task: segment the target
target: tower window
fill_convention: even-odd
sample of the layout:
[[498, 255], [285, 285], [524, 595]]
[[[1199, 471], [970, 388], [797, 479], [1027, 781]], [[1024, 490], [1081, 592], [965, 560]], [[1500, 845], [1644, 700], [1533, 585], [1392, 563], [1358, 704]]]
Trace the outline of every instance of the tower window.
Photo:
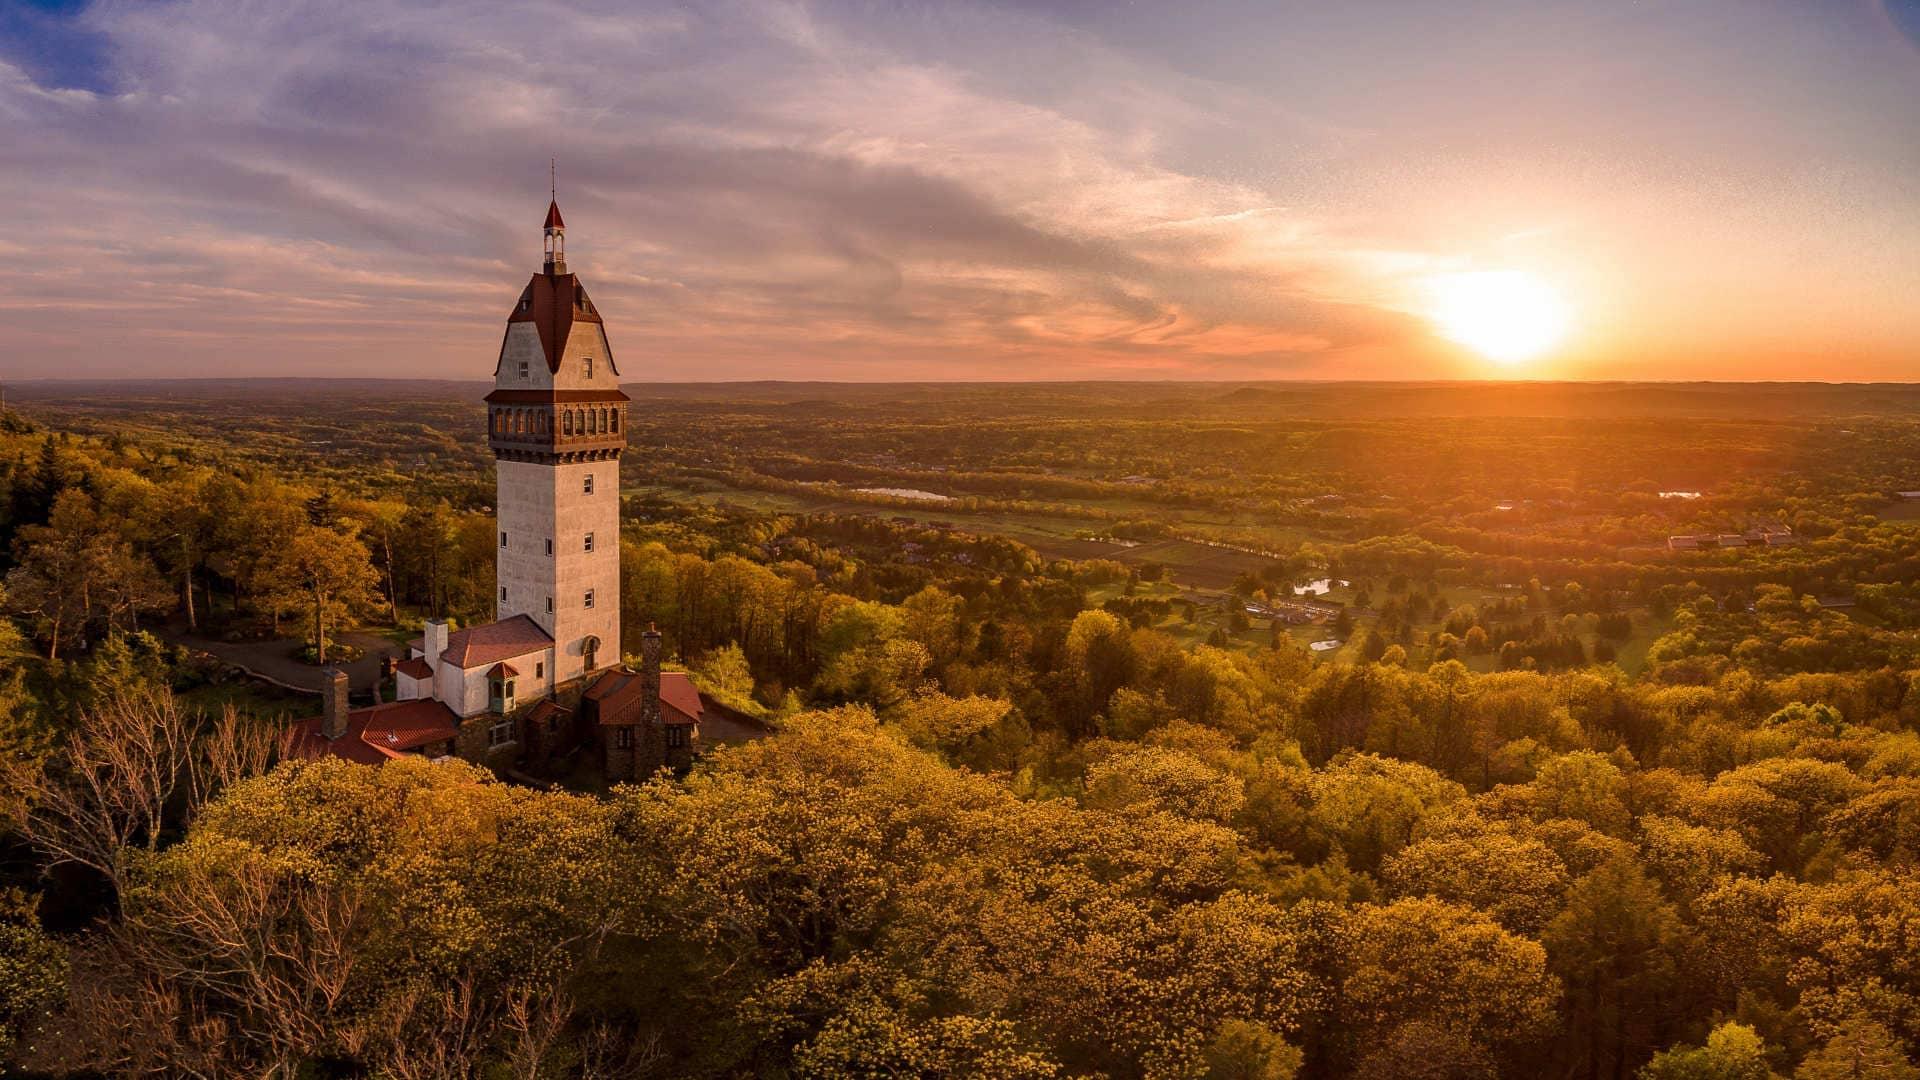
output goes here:
[[591, 357], [583, 357], [583, 373], [585, 378], [591, 380], [594, 376], [594, 359]]
[[553, 538], [549, 537], [545, 539], [545, 554], [549, 557], [554, 556], [554, 545]]
[[588, 609], [594, 608], [595, 594], [593, 589], [589, 589], [584, 592], [583, 606]]
[[590, 532], [584, 535], [584, 551], [590, 553], [594, 550], [594, 534]]
[[620, 424], [619, 420], [620, 412], [617, 408], [609, 412], [609, 431], [616, 433], [620, 431]]
[[544, 678], [544, 662], [536, 662], [535, 669], [535, 675], [537, 679]]
[[554, 610], [553, 599], [550, 595], [546, 599], [546, 613], [552, 614]]
[[593, 475], [589, 473], [584, 475], [583, 482], [583, 494], [590, 495], [594, 493], [594, 479]]
[[504, 530], [500, 532], [500, 546], [504, 549], [508, 547], [508, 533]]
[[520, 361], [517, 366], [518, 368], [518, 375], [521, 380], [528, 380], [530, 376], [528, 361]]
[[503, 604], [508, 600], [508, 592], [506, 587], [502, 586], [500, 590], [500, 599]]

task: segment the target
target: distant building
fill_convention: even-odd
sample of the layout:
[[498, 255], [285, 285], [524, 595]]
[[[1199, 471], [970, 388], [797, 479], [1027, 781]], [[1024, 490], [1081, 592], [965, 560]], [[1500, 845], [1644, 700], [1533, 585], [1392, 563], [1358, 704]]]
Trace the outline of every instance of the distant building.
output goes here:
[[701, 698], [685, 674], [662, 675], [658, 633], [644, 635], [642, 672], [608, 666], [620, 662], [619, 459], [625, 447], [626, 403], [601, 317], [564, 258], [564, 222], [554, 201], [544, 224], [544, 269], [533, 275], [509, 315], [488, 402], [488, 440], [497, 462], [496, 620], [453, 631], [445, 621], [430, 621], [394, 669], [397, 701], [349, 711], [345, 672], [329, 668], [321, 716], [298, 722], [288, 736], [290, 754], [378, 761], [402, 754], [453, 755], [502, 769], [568, 752], [590, 739], [599, 742], [609, 775], [621, 780], [645, 777], [663, 765], [690, 763], [702, 712]]

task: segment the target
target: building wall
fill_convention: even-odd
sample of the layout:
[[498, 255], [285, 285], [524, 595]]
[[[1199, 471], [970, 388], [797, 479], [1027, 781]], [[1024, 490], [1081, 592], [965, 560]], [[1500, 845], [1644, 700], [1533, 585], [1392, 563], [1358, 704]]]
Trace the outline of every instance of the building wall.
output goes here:
[[[464, 670], [444, 662], [437, 669], [436, 692], [439, 699], [461, 717], [471, 717], [487, 711], [491, 702], [487, 674], [493, 664]], [[534, 702], [551, 693], [555, 684], [553, 676], [555, 661], [553, 648], [544, 649], [509, 658], [506, 662], [520, 673], [515, 679], [516, 707]], [[544, 678], [535, 676], [536, 664], [545, 672]]]
[[[500, 357], [496, 369], [496, 387], [502, 389], [542, 390], [553, 387], [552, 377], [548, 369], [536, 326], [533, 322], [508, 323]], [[521, 377], [519, 364], [526, 363], [526, 378]]]
[[[552, 376], [551, 385], [559, 390], [585, 390], [589, 389], [616, 390], [620, 387], [617, 368], [612, 361], [610, 345], [601, 323], [575, 322], [563, 349], [560, 370]], [[594, 358], [594, 376], [587, 379], [583, 359], [587, 357]]]
[[[612, 360], [610, 344], [602, 324], [576, 321], [562, 350], [559, 373], [549, 372], [536, 325], [531, 322], [509, 323], [496, 369], [496, 388], [516, 390], [574, 390], [595, 389], [618, 390], [620, 374]], [[583, 360], [587, 357], [595, 358], [593, 379], [587, 379]], [[526, 362], [526, 378], [520, 376], [520, 362]]]
[[432, 696], [431, 680], [417, 679], [403, 672], [395, 672], [396, 700], [401, 701], [415, 700]]
[[[497, 462], [497, 525], [507, 536], [506, 546], [498, 549], [497, 585], [506, 589], [504, 602], [496, 595], [497, 619], [525, 613], [554, 637], [556, 655], [551, 666], [551, 684], [565, 682], [584, 673], [582, 642], [589, 635], [600, 638], [598, 663], [604, 667], [619, 661], [619, 486], [617, 461], [551, 465], [501, 460]], [[594, 551], [584, 551], [584, 539], [589, 532], [594, 536]], [[585, 478], [593, 476], [594, 494], [585, 494]], [[585, 593], [594, 592], [594, 608], [585, 608]], [[546, 540], [553, 539], [554, 555], [546, 555]], [[551, 614], [545, 608], [549, 596], [554, 603]]]

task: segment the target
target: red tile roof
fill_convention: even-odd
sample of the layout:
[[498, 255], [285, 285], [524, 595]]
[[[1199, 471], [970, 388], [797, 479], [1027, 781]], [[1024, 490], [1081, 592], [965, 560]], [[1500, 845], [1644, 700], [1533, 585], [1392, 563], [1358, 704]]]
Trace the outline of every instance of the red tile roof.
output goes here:
[[550, 371], [557, 372], [564, 349], [575, 322], [601, 324], [602, 320], [576, 275], [539, 273], [532, 276], [509, 318], [509, 324], [527, 322], [535, 324]]
[[544, 228], [564, 228], [564, 222], [557, 206], [557, 200], [551, 201], [545, 222]]
[[[600, 724], [604, 726], [630, 726], [640, 723], [640, 694], [643, 681], [639, 673], [621, 668], [606, 671], [584, 692], [584, 696], [600, 702]], [[682, 672], [662, 672], [659, 695], [662, 721], [669, 725], [697, 724], [704, 712], [700, 696], [689, 675]]]
[[489, 678], [505, 678], [518, 677], [519, 671], [505, 662], [495, 663], [487, 672]]
[[551, 636], [527, 615], [517, 615], [508, 619], [455, 631], [448, 636], [448, 645], [440, 658], [464, 670], [488, 666], [501, 661], [529, 654], [554, 645]]
[[395, 669], [398, 673], [405, 674], [417, 680], [427, 680], [433, 678], [434, 673], [432, 666], [424, 659], [415, 657], [402, 661], [397, 664]]
[[331, 755], [366, 764], [376, 764], [400, 756], [403, 752], [454, 738], [459, 721], [448, 707], [436, 700], [423, 699], [382, 704], [349, 712], [346, 732], [340, 738], [329, 740], [321, 732], [322, 716], [297, 721], [288, 731], [285, 752], [288, 758], [314, 759]]

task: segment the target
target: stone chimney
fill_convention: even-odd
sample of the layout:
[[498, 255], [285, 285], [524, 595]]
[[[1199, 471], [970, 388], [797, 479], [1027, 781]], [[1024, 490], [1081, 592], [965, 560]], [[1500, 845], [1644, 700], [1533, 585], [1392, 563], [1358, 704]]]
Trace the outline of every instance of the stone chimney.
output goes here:
[[661, 636], [651, 622], [642, 636], [641, 654], [642, 658], [641, 721], [644, 728], [651, 732], [660, 726]]
[[335, 665], [328, 665], [323, 671], [323, 683], [322, 687], [323, 709], [321, 724], [321, 735], [330, 740], [337, 739], [346, 734], [348, 723], [348, 712], [349, 676], [345, 670]]
[[423, 643], [425, 658], [430, 666], [437, 672], [441, 655], [447, 648], [449, 634], [447, 622], [441, 618], [426, 621], [424, 628]]

